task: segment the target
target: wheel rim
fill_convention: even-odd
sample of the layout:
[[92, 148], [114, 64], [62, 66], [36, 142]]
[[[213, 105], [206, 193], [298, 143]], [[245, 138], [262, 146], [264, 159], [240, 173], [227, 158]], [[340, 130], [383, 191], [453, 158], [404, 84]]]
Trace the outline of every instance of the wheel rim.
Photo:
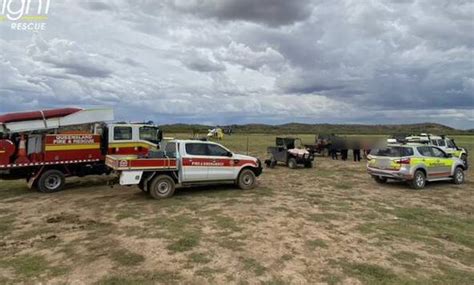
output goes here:
[[416, 183], [418, 187], [422, 187], [424, 184], [424, 179], [422, 175], [420, 174], [418, 174], [416, 178]]
[[249, 174], [245, 175], [243, 177], [243, 183], [246, 185], [251, 185], [253, 183], [253, 179], [251, 175]]
[[158, 184], [157, 191], [161, 194], [165, 194], [169, 191], [170, 187], [169, 183], [165, 182], [161, 182]]
[[458, 182], [462, 182], [464, 177], [464, 176], [462, 171], [457, 171], [456, 176], [456, 178]]
[[53, 190], [57, 189], [60, 186], [61, 182], [61, 178], [58, 176], [60, 175], [51, 175], [46, 179], [45, 186], [48, 190]]

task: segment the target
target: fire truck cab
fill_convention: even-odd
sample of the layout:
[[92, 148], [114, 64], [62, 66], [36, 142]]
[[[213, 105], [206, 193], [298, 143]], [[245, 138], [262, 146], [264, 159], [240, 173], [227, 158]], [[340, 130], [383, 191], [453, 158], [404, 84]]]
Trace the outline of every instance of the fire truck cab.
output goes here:
[[0, 116], [0, 179], [25, 179], [30, 187], [36, 187], [39, 191], [48, 193], [61, 190], [65, 183], [65, 178], [71, 176], [78, 176], [107, 174], [111, 171], [105, 166], [105, 155], [110, 154], [130, 155], [128, 154], [145, 155], [151, 150], [158, 149], [163, 135], [158, 127], [150, 123], [142, 124], [114, 123], [108, 124], [104, 122], [113, 120], [113, 109], [92, 109], [88, 110], [73, 108], [57, 109], [5, 114]]

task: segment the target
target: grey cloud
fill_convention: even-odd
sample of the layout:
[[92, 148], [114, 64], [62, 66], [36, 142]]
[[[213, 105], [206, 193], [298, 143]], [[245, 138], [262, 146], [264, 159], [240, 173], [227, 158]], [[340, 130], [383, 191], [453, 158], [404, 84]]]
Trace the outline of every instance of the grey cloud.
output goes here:
[[248, 68], [257, 70], [265, 66], [267, 66], [275, 70], [280, 69], [284, 63], [285, 59], [280, 53], [271, 47], [261, 48], [258, 50], [254, 50], [248, 46], [233, 41], [227, 47], [222, 47], [215, 52], [215, 54], [218, 59]]
[[59, 68], [64, 70], [66, 74], [78, 75], [84, 77], [98, 77], [102, 78], [110, 76], [112, 73], [111, 69], [106, 66], [107, 64], [106, 60], [102, 57], [96, 54], [84, 52], [76, 43], [65, 40], [54, 39], [50, 42], [45, 41], [39, 37], [35, 37], [35, 44], [28, 47], [28, 53], [36, 61], [40, 61], [52, 65], [53, 68]]
[[218, 62], [205, 53], [196, 51], [192, 51], [185, 55], [183, 59], [181, 60], [184, 65], [188, 68], [195, 71], [202, 72], [218, 72], [223, 71], [226, 69], [224, 65]]
[[193, 1], [183, 1], [177, 0], [172, 3], [179, 10], [194, 14], [201, 17], [210, 17], [228, 21], [239, 20], [261, 23], [274, 27], [287, 25], [302, 21], [308, 18], [311, 14], [311, 6], [308, 0], [293, 1], [283, 0], [215, 0]]
[[113, 11], [114, 9], [114, 7], [110, 4], [102, 1], [90, 0], [85, 0], [87, 1], [82, 1], [80, 2], [80, 6], [86, 9], [97, 11]]

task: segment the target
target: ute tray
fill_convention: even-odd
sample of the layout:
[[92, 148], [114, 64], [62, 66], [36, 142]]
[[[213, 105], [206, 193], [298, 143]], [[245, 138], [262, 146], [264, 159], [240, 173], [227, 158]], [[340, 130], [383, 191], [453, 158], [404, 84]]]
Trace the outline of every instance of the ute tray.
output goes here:
[[136, 155], [106, 155], [106, 165], [114, 170], [145, 170], [149, 171], [158, 170], [177, 170], [177, 158], [141, 158]]

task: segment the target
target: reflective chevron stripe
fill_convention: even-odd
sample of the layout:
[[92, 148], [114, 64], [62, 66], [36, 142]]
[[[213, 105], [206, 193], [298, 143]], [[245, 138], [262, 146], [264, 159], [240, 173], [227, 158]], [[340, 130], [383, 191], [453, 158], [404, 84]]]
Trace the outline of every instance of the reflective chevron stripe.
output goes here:
[[0, 169], [4, 168], [12, 168], [27, 167], [34, 166], [53, 165], [68, 164], [79, 163], [96, 162], [101, 160], [99, 159], [86, 159], [84, 160], [68, 160], [64, 161], [44, 162], [25, 163], [15, 164], [0, 165]]

